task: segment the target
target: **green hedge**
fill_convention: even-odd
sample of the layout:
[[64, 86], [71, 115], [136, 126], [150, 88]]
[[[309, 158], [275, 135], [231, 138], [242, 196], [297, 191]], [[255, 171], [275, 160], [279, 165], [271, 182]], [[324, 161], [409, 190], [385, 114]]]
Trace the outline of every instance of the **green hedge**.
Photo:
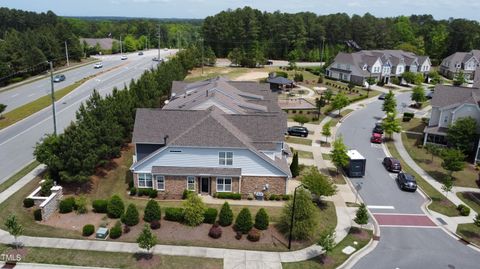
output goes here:
[[216, 194], [215, 192], [215, 197], [219, 199], [228, 199], [237, 200], [241, 200], [241, 195], [240, 193], [222, 192], [217, 192]]
[[182, 222], [183, 220], [184, 213], [184, 209], [182, 208], [174, 208], [170, 207], [165, 209], [165, 214], [164, 219], [167, 220], [171, 221]]
[[214, 208], [207, 208], [207, 209], [204, 213], [204, 221], [202, 222], [207, 223], [214, 224], [217, 218], [218, 212], [218, 210]]

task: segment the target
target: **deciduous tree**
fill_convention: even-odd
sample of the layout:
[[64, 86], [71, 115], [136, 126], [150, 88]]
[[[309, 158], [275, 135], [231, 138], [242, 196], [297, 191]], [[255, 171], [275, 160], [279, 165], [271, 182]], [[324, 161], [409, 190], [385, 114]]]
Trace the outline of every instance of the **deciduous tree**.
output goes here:
[[336, 166], [337, 170], [337, 172], [348, 164], [349, 160], [349, 158], [347, 154], [347, 148], [343, 141], [343, 137], [339, 136], [333, 143], [333, 147], [331, 152], [333, 165], [334, 164]]

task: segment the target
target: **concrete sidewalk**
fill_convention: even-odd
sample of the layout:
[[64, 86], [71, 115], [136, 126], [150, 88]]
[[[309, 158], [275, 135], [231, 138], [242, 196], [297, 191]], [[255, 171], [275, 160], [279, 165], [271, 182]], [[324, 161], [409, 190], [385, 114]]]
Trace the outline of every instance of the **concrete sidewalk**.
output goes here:
[[112, 269], [114, 268], [98, 267], [84, 267], [80, 266], [60, 265], [47, 264], [29, 263], [18, 263], [15, 265], [10, 267], [10, 266], [2, 262], [0, 262], [1, 268], [5, 268], [26, 269]]

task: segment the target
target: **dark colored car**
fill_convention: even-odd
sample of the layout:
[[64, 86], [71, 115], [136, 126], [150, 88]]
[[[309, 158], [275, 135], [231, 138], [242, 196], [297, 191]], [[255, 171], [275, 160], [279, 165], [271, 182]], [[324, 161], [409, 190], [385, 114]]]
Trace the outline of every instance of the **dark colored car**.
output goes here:
[[296, 136], [307, 137], [308, 135], [308, 129], [306, 127], [298, 126], [291, 126], [293, 127], [288, 127], [287, 131], [288, 135]]
[[399, 187], [403, 190], [411, 191], [415, 192], [417, 188], [417, 184], [414, 176], [406, 173], [400, 172], [397, 177], [396, 180]]
[[429, 100], [433, 98], [433, 96], [434, 92], [432, 91], [430, 91], [426, 96], [427, 99]]
[[378, 98], [380, 100], [385, 100], [386, 93], [383, 93], [379, 95]]
[[370, 141], [372, 143], [378, 143], [378, 144], [382, 143], [382, 134], [376, 133], [372, 133], [372, 135]]
[[65, 80], [66, 79], [65, 75], [61, 74], [57, 74], [59, 75], [54, 76], [53, 81], [56, 82], [61, 82]]
[[372, 132], [375, 133], [379, 134], [383, 134], [384, 132], [384, 130], [381, 123], [376, 123], [374, 128]]
[[141, 56], [145, 54], [141, 51], [139, 52], [138, 53], [139, 56]]
[[391, 157], [385, 157], [382, 163], [387, 170], [391, 172], [400, 173], [402, 169], [400, 162], [396, 159]]

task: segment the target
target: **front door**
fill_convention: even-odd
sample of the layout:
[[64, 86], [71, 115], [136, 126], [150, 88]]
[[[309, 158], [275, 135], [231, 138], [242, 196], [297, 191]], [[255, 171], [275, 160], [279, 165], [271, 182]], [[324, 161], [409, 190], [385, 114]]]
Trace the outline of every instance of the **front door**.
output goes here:
[[202, 177], [201, 180], [201, 192], [204, 193], [209, 193], [209, 178], [207, 177]]

